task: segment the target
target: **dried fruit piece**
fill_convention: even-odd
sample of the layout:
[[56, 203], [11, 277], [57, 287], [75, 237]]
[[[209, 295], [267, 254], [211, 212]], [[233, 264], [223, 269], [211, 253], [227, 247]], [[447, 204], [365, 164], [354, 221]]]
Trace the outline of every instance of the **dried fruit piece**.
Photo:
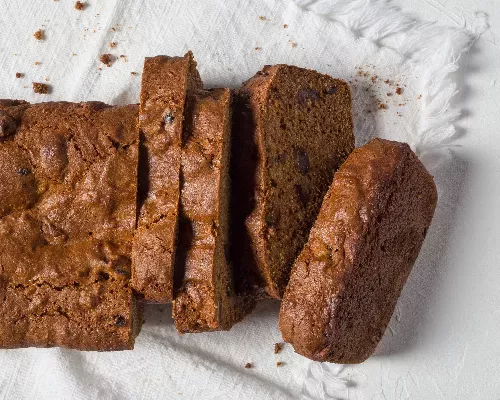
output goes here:
[[316, 101], [320, 99], [319, 92], [311, 88], [303, 88], [305, 89], [300, 89], [298, 92], [298, 96], [299, 104], [303, 107], [307, 106], [309, 100], [312, 102]]
[[310, 167], [308, 154], [307, 153], [303, 148], [299, 148], [296, 153], [297, 155], [297, 165], [300, 172], [300, 173], [304, 175], [308, 173]]

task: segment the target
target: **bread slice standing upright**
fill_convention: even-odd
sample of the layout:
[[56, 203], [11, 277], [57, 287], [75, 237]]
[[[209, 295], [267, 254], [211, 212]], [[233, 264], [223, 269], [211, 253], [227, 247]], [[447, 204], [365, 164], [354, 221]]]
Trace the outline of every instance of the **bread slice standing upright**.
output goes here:
[[229, 249], [228, 223], [230, 189], [229, 172], [231, 128], [231, 93], [229, 89], [215, 89], [206, 91], [198, 91], [193, 98], [193, 117], [190, 131], [186, 137], [182, 148], [181, 197], [179, 232], [179, 239], [177, 255], [179, 270], [185, 269], [181, 288], [174, 301], [173, 314], [178, 331], [182, 333], [230, 329], [233, 324], [241, 320], [252, 308], [252, 302], [236, 295], [233, 285], [233, 277], [228, 253]]
[[334, 173], [354, 147], [350, 88], [345, 82], [314, 71], [286, 65], [267, 66], [236, 91], [232, 171], [233, 195], [232, 200], [234, 242], [232, 254], [233, 261], [241, 270], [242, 275], [249, 274], [251, 286], [264, 288], [270, 297], [281, 298], [285, 289], [293, 262], [307, 240], [308, 233], [318, 213], [322, 199], [328, 189]]
[[173, 279], [175, 259], [178, 212], [180, 188], [181, 149], [185, 115], [188, 111], [187, 100], [189, 93], [203, 87], [191, 51], [183, 57], [156, 56], [145, 60], [142, 80], [139, 121], [141, 145], [139, 163], [139, 206], [137, 226], [133, 249], [133, 264], [132, 283], [135, 290], [143, 296], [145, 301], [161, 303], [170, 302], [173, 298]]
[[307, 243], [295, 263], [280, 310], [280, 327], [284, 340], [292, 344], [296, 352], [314, 360], [341, 363], [360, 363], [372, 354], [386, 329], [400, 294], [419, 252], [432, 219], [437, 200], [436, 188], [432, 178], [407, 144], [376, 139], [352, 153], [337, 173], [324, 201]]

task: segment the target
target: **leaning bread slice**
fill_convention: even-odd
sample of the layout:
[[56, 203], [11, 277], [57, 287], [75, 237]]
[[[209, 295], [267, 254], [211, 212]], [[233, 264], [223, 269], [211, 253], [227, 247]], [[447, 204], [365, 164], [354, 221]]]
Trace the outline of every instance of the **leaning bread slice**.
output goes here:
[[350, 88], [345, 82], [314, 71], [286, 65], [267, 66], [236, 91], [232, 179], [234, 184], [233, 209], [234, 242], [233, 260], [243, 272], [248, 271], [252, 286], [264, 288], [268, 295], [281, 299], [287, 283], [293, 262], [307, 240], [307, 236], [336, 170], [354, 148]]
[[341, 363], [360, 363], [371, 355], [387, 327], [399, 296], [419, 252], [432, 219], [437, 200], [436, 188], [432, 178], [407, 144], [376, 139], [363, 147], [354, 151], [337, 173], [322, 206], [307, 243], [294, 265], [280, 311], [280, 327], [284, 340], [292, 344], [296, 352], [314, 360]]
[[141, 145], [139, 163], [139, 207], [136, 236], [134, 240], [132, 260], [133, 264], [132, 283], [134, 288], [146, 301], [162, 303], [171, 301], [173, 297], [173, 276], [175, 257], [179, 198], [180, 188], [181, 147], [185, 115], [188, 111], [187, 98], [192, 91], [201, 88], [202, 84], [191, 51], [183, 57], [175, 57], [159, 56], [145, 59], [141, 91], [139, 122]]
[[241, 320], [252, 309], [252, 303], [235, 295], [233, 288], [231, 265], [226, 257], [228, 248], [229, 170], [231, 122], [231, 93], [229, 89], [215, 89], [208, 91], [199, 91], [193, 99], [193, 117], [191, 131], [184, 144], [182, 154], [182, 184], [179, 228], [178, 259], [179, 269], [185, 268], [182, 286], [174, 301], [173, 314], [178, 331], [182, 333], [230, 329], [233, 324]]

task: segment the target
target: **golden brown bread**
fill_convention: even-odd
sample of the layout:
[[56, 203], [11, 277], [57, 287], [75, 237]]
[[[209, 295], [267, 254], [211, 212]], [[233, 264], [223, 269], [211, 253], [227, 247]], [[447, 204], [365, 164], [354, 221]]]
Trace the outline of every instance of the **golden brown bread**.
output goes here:
[[229, 243], [228, 232], [228, 219], [230, 190], [229, 169], [231, 127], [231, 93], [229, 89], [214, 89], [209, 91], [198, 91], [193, 99], [193, 118], [189, 135], [185, 140], [182, 151], [181, 196], [178, 254], [179, 270], [184, 269], [182, 286], [174, 301], [173, 315], [177, 329], [180, 333], [220, 330], [228, 330], [251, 310], [252, 303], [235, 295], [231, 265], [227, 257]]
[[141, 323], [130, 284], [130, 254], [136, 216], [137, 170], [138, 155], [137, 106], [111, 107], [101, 103], [43, 103], [30, 106], [25, 102], [0, 101], [0, 182], [0, 348], [61, 346], [84, 350], [116, 350], [132, 348]]
[[236, 91], [232, 174], [233, 190], [232, 206], [234, 233], [233, 260], [242, 270], [243, 276], [247, 270], [254, 286], [264, 288], [270, 297], [281, 298], [285, 289], [293, 262], [307, 240], [307, 236], [336, 170], [354, 148], [350, 88], [345, 82], [314, 71], [286, 65], [267, 66]]
[[295, 262], [280, 312], [280, 327], [284, 340], [292, 344], [296, 352], [314, 360], [341, 363], [360, 363], [371, 355], [386, 329], [403, 286], [417, 257], [433, 215], [437, 200], [436, 188], [432, 178], [407, 144], [377, 139], [354, 151], [335, 175], [333, 183], [324, 200], [318, 217], [311, 231], [308, 242]]
[[187, 98], [192, 91], [201, 88], [202, 84], [191, 51], [183, 57], [156, 56], [145, 60], [142, 82], [139, 121], [141, 143], [139, 165], [139, 209], [136, 234], [133, 249], [133, 268], [132, 281], [134, 289], [150, 302], [165, 303], [173, 300], [173, 277], [174, 273], [180, 187], [181, 149], [183, 132], [186, 128], [184, 123], [185, 115], [188, 111]]

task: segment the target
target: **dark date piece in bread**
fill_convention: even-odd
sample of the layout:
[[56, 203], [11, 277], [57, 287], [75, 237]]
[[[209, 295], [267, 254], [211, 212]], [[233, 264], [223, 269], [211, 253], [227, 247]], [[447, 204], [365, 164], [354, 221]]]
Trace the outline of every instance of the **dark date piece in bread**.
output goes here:
[[308, 242], [295, 262], [280, 311], [280, 327], [284, 340], [292, 344], [296, 352], [314, 360], [341, 363], [361, 363], [372, 354], [385, 331], [404, 285], [417, 257], [432, 219], [437, 200], [436, 188], [432, 177], [407, 144], [376, 139], [354, 151], [335, 175], [334, 180], [324, 200], [318, 217], [311, 231]]

